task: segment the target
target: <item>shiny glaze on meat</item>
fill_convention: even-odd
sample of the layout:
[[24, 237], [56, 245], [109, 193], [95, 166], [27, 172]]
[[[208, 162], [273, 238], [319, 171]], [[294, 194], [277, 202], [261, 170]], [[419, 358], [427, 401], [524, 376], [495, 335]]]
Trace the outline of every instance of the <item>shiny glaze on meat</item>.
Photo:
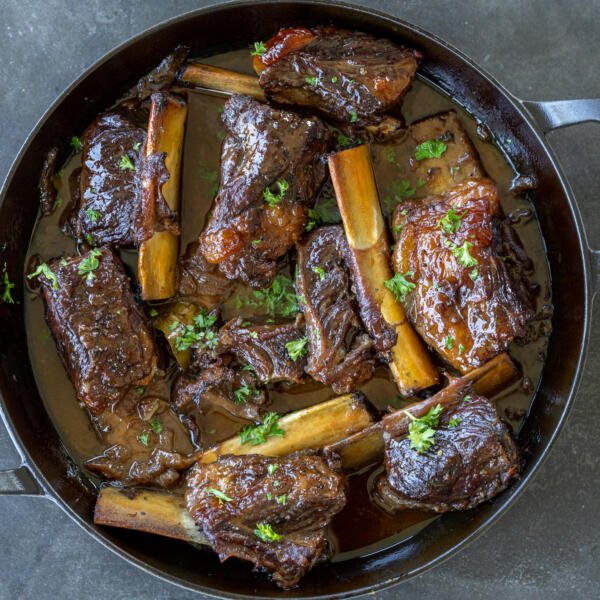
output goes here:
[[[503, 242], [497, 187], [488, 179], [472, 179], [457, 185], [446, 195], [402, 202], [395, 211], [394, 229], [401, 229], [394, 253], [394, 269], [397, 273], [408, 274], [408, 278], [416, 287], [407, 295], [404, 303], [409, 319], [427, 343], [437, 351], [446, 361], [463, 373], [481, 365], [504, 350], [513, 339], [525, 335], [525, 325], [533, 315], [531, 293], [521, 281], [521, 265], [517, 258], [502, 254]], [[458, 230], [453, 233], [444, 232], [439, 223], [453, 209], [460, 219]], [[459, 261], [453, 249], [470, 243], [470, 256], [477, 261], [475, 266], [469, 268]]]
[[260, 72], [259, 82], [267, 98], [277, 103], [310, 107], [341, 123], [357, 126], [376, 125], [400, 100], [409, 89], [415, 77], [420, 54], [414, 50], [399, 46], [386, 39], [378, 39], [364, 33], [338, 29], [331, 27], [319, 27], [311, 30], [305, 28], [285, 29], [266, 42], [267, 51], [262, 59], [255, 60], [255, 66]]
[[[276, 275], [276, 260], [287, 252], [303, 232], [307, 221], [307, 206], [313, 199], [325, 180], [326, 170], [324, 155], [329, 146], [330, 134], [325, 125], [317, 118], [303, 118], [291, 112], [275, 109], [244, 96], [235, 96], [226, 102], [222, 117], [226, 132], [222, 153], [220, 188], [209, 222], [200, 237], [200, 247], [205, 259], [210, 263], [219, 265], [220, 270], [230, 279], [238, 279], [254, 287], [267, 287]], [[263, 195], [266, 189], [276, 186], [276, 181], [284, 181], [289, 186], [282, 200], [273, 206], [266, 203]]]
[[[263, 567], [273, 572], [273, 579], [283, 588], [293, 587], [321, 556], [326, 549], [325, 528], [333, 516], [343, 508], [346, 500], [344, 479], [339, 470], [339, 464], [333, 459], [327, 460], [311, 452], [305, 452], [278, 458], [257, 455], [237, 456], [228, 455], [220, 456], [215, 463], [206, 464], [198, 463], [191, 470], [187, 479], [186, 500], [188, 509], [211, 543], [221, 560], [234, 556], [253, 562], [256, 567]], [[276, 534], [282, 535], [283, 539], [276, 541], [263, 541], [257, 537], [254, 531], [258, 523], [271, 525]], [[231, 500], [223, 501], [210, 491], [216, 489]]]

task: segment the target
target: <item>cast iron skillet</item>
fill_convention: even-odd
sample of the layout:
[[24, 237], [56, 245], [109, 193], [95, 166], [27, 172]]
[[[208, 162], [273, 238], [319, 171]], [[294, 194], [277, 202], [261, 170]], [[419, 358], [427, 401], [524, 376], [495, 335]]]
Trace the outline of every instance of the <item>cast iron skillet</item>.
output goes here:
[[546, 366], [535, 400], [518, 438], [527, 460], [522, 479], [498, 497], [471, 511], [444, 515], [406, 543], [369, 557], [320, 566], [305, 578], [298, 589], [287, 593], [251, 575], [249, 569], [232, 560], [222, 565], [211, 551], [194, 551], [182, 543], [125, 530], [97, 528], [91, 523], [95, 494], [67, 455], [39, 397], [28, 356], [23, 313], [23, 279], [17, 278], [15, 293], [21, 304], [0, 305], [0, 339], [11, 342], [0, 344], [0, 396], [3, 419], [23, 459], [20, 468], [0, 473], [0, 493], [38, 495], [53, 500], [97, 540], [138, 567], [188, 589], [226, 598], [256, 597], [341, 598], [386, 588], [436, 565], [480, 534], [508, 508], [542, 463], [569, 412], [583, 366], [590, 327], [591, 300], [598, 287], [600, 252], [589, 250], [577, 206], [569, 186], [543, 136], [552, 129], [586, 121], [600, 121], [600, 99], [526, 103], [515, 98], [465, 56], [441, 40], [419, 28], [377, 12], [336, 3], [314, 0], [305, 2], [232, 2], [180, 16], [133, 38], [93, 66], [56, 100], [30, 135], [14, 163], [0, 195], [0, 258], [6, 261], [12, 273], [22, 267], [38, 210], [37, 179], [46, 150], [62, 140], [66, 156], [68, 139], [79, 132], [106, 106], [179, 43], [192, 44], [195, 54], [247, 46], [254, 40], [266, 38], [283, 25], [333, 23], [390, 37], [421, 50], [426, 58], [421, 73], [467, 109], [474, 117], [487, 124], [522, 174], [534, 176], [538, 183], [533, 199], [546, 242], [553, 284], [554, 319]]

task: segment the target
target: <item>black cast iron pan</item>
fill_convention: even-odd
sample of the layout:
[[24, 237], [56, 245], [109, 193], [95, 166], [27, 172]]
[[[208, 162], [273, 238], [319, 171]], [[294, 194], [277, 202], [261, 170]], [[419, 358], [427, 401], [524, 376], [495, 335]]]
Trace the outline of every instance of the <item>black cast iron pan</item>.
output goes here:
[[[584, 363], [590, 326], [591, 300], [599, 285], [600, 253], [589, 250], [579, 213], [569, 186], [543, 136], [551, 129], [587, 121], [600, 121], [600, 99], [553, 102], [525, 102], [515, 98], [465, 56], [436, 37], [412, 25], [371, 10], [314, 0], [303, 2], [231, 2], [180, 16], [133, 38], [93, 66], [56, 100], [30, 135], [14, 163], [0, 195], [0, 255], [10, 265], [23, 265], [38, 209], [37, 181], [46, 149], [82, 130], [101, 109], [181, 42], [192, 46], [197, 53], [248, 46], [253, 40], [264, 39], [283, 25], [333, 23], [390, 37], [421, 50], [426, 58], [421, 73], [489, 127], [521, 173], [535, 177], [538, 186], [533, 198], [546, 243], [553, 284], [554, 318], [545, 371], [533, 405], [518, 438], [527, 460], [523, 478], [503, 494], [472, 511], [444, 515], [405, 543], [369, 557], [320, 566], [305, 578], [298, 589], [287, 593], [251, 576], [250, 569], [239, 569], [239, 563], [220, 563], [211, 551], [191, 551], [184, 544], [125, 530], [96, 528], [91, 521], [96, 494], [68, 457], [39, 397], [28, 356], [22, 304], [0, 306], [0, 395], [2, 416], [24, 462], [17, 469], [0, 473], [0, 493], [38, 495], [54, 500], [92, 536], [125, 559], [149, 572], [188, 589], [226, 598], [256, 597], [339, 598], [375, 591], [399, 583], [437, 564], [466, 545], [496, 520], [529, 482], [550, 449], [569, 412]], [[22, 277], [14, 291], [19, 299], [24, 297]]]

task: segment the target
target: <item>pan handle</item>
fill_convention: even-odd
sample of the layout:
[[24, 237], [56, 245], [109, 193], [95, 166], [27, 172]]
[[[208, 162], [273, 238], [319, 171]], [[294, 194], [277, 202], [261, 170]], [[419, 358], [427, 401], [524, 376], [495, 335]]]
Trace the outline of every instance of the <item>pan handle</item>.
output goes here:
[[[521, 103], [533, 118], [544, 134], [563, 127], [590, 122], [600, 122], [600, 99], [583, 99], [552, 101], [521, 101]], [[588, 255], [592, 270], [591, 287], [592, 298], [600, 291], [600, 250], [588, 248]]]
[[45, 496], [44, 492], [36, 480], [32, 472], [25, 464], [15, 469], [0, 471], [0, 496], [5, 495], [16, 495], [39, 496]]
[[600, 123], [600, 99], [576, 99], [574, 100], [548, 101], [522, 101], [522, 104], [531, 115], [544, 133], [567, 126], [572, 125], [595, 121]]

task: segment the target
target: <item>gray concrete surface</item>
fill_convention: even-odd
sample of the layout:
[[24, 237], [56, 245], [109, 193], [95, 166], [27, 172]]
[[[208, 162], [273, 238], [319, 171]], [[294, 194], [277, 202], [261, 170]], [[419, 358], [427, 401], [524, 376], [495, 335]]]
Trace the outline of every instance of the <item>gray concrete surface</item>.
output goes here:
[[[599, 504], [600, 406], [597, 392], [600, 381], [600, 325], [594, 328], [589, 360], [573, 412], [565, 430], [537, 478], [498, 525], [456, 557], [436, 569], [404, 585], [376, 596], [380, 600], [396, 598], [432, 598], [445, 599], [484, 598], [555, 599], [600, 597]], [[385, 10], [432, 31], [467, 53], [517, 95], [531, 100], [600, 96], [600, 1], [583, 0], [405, 1], [384, 0], [364, 4]], [[0, 0], [0, 130], [4, 137], [0, 152], [0, 180], [4, 177], [23, 140], [54, 97], [84, 69], [129, 36], [172, 16], [209, 3], [198, 0], [128, 0]], [[177, 599], [198, 597], [146, 575], [121, 560], [90, 539], [53, 504], [42, 499], [0, 498], [0, 599], [22, 598]], [[592, 245], [600, 246], [600, 212], [594, 206], [600, 194], [598, 141], [600, 125], [590, 123], [550, 135], [581, 205]], [[14, 466], [17, 457], [4, 430], [0, 432], [0, 469]]]

